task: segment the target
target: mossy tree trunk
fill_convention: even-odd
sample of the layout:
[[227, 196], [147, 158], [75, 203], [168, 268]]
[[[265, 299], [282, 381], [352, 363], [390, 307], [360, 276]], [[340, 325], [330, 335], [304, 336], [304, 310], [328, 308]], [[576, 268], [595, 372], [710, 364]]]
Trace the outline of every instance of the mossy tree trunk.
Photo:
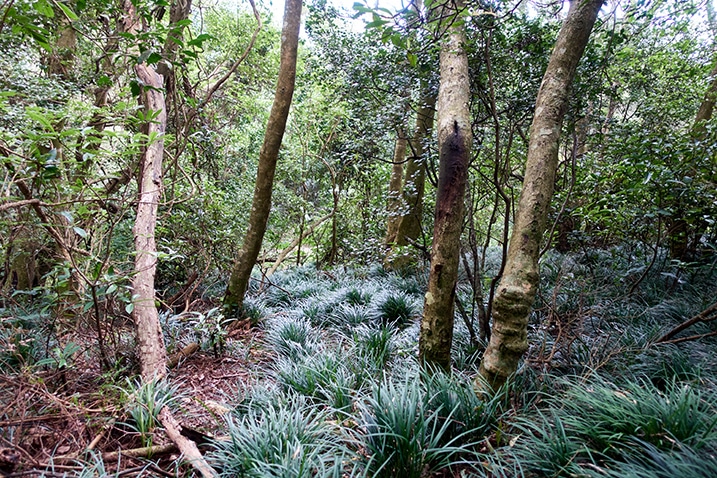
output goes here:
[[274, 178], [280, 148], [284, 134], [295, 85], [297, 55], [302, 5], [302, 0], [286, 0], [282, 33], [279, 74], [274, 100], [265, 133], [264, 140], [259, 156], [257, 176], [247, 232], [233, 269], [223, 301], [225, 314], [229, 317], [238, 317], [242, 313], [244, 297], [248, 287], [251, 273], [259, 254], [269, 218]]
[[[455, 287], [457, 278], [460, 249], [460, 239], [464, 210], [464, 199], [472, 138], [469, 109], [470, 93], [470, 81], [463, 23], [454, 21], [449, 29], [440, 54], [440, 85], [437, 104], [438, 116], [437, 128], [440, 165], [428, 289], [425, 298], [419, 341], [419, 355], [422, 363], [435, 365], [445, 369], [450, 368], [454, 318]], [[444, 3], [442, 18], [451, 18], [459, 13], [463, 6], [462, 2], [449, 2]]]
[[516, 369], [520, 359], [528, 348], [527, 335], [528, 320], [539, 282], [538, 265], [539, 252], [553, 190], [558, 160], [558, 147], [562, 124], [568, 104], [569, 90], [603, 0], [572, 1], [568, 15], [559, 33], [537, 96], [535, 113], [530, 132], [524, 183], [514, 224], [504, 273], [494, 300], [492, 335], [480, 366], [480, 373], [493, 388], [500, 387]]

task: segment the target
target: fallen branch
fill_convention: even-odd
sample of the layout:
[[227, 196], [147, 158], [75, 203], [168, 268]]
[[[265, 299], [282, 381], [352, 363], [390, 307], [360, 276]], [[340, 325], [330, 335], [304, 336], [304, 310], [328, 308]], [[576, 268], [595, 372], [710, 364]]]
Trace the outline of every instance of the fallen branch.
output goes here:
[[178, 449], [174, 443], [169, 443], [171, 444], [160, 445], [124, 450], [120, 450], [113, 452], [102, 453], [102, 459], [105, 461], [117, 461], [120, 456], [125, 456], [139, 458], [147, 458], [153, 456], [176, 452]]
[[167, 363], [167, 367], [171, 369], [177, 366], [182, 359], [187, 357], [195, 353], [200, 347], [197, 342], [192, 342], [179, 351], [174, 354], [169, 358]]
[[165, 405], [160, 412], [159, 417], [169, 438], [173, 441], [193, 468], [201, 474], [205, 478], [219, 478], [214, 469], [209, 465], [199, 451], [195, 442], [187, 438], [181, 434], [181, 427], [174, 417], [169, 409]]
[[683, 342], [691, 341], [696, 340], [703, 338], [717, 335], [717, 331], [712, 331], [712, 332], [685, 337], [659, 342], [662, 344], [675, 344]]
[[[716, 320], [717, 318], [717, 303], [714, 303], [705, 310], [679, 325], [675, 327], [655, 341], [654, 343], [677, 343], [669, 340], [679, 333], [697, 323], [704, 323]], [[698, 338], [700, 336], [692, 336]], [[708, 336], [709, 334], [704, 335]]]

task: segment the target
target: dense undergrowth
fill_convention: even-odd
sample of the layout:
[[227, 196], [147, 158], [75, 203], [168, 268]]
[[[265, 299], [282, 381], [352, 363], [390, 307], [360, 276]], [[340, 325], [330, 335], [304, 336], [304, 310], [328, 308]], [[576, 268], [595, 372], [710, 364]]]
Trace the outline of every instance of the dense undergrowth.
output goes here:
[[[716, 264], [679, 265], [662, 262], [645, 269], [649, 254], [621, 248], [580, 254], [548, 254], [542, 260], [542, 284], [530, 327], [530, 349], [520, 370], [506, 387], [494, 393], [476, 392], [475, 383], [483, 343], [472, 341], [465, 323], [456, 317], [452, 373], [422, 369], [416, 361], [418, 329], [426, 278], [422, 273], [401, 275], [374, 268], [336, 268], [325, 272], [309, 265], [280, 272], [265, 280], [255, 279], [246, 307], [253, 326], [265, 331], [251, 346], [270, 357], [253, 369], [254, 380], [237, 383], [237, 392], [224, 397], [231, 410], [223, 419], [225, 428], [208, 453], [209, 462], [224, 476], [287, 477], [415, 477], [436, 476], [515, 477], [519, 476], [710, 477], [717, 475], [717, 367], [717, 339], [711, 337], [671, 344], [653, 343], [662, 333], [708, 307], [717, 297]], [[244, 353], [228, 339], [217, 310], [195, 315], [192, 337], [219, 354]], [[164, 316], [165, 335], [176, 348], [189, 338], [180, 323], [186, 316]], [[135, 393], [168, 401], [179, 391], [165, 385]], [[127, 426], [136, 428], [148, 420], [145, 409], [128, 407]], [[85, 471], [86, 476], [114, 476], [99, 465]], [[712, 323], [694, 325], [685, 335], [710, 332]], [[469, 288], [459, 285], [459, 295], [469, 294]]]
[[456, 320], [453, 373], [423, 371], [416, 362], [418, 326], [425, 277], [384, 273], [380, 268], [318, 271], [308, 266], [283, 272], [254, 290], [251, 305], [266, 331], [265, 346], [277, 355], [271, 368], [260, 371], [262, 387], [242, 390], [229, 423], [231, 440], [218, 443], [211, 461], [227, 476], [381, 476], [402, 477], [445, 476], [714, 476], [717, 441], [717, 395], [715, 391], [715, 340], [710, 338], [671, 345], [653, 343], [660, 333], [708, 307], [717, 295], [715, 264], [697, 267], [657, 266], [643, 275], [638, 252], [615, 249], [583, 255], [552, 255], [543, 259], [543, 284], [531, 327], [531, 349], [521, 370], [507, 387], [492, 395], [476, 394], [473, 385], [483, 343], [472, 343], [462, 320]]

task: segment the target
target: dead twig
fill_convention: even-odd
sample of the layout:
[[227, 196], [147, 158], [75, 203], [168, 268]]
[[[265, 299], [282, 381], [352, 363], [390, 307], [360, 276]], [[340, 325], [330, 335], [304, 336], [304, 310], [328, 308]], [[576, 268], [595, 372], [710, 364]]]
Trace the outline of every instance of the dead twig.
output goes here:
[[[697, 323], [706, 323], [712, 321], [717, 320], [717, 303], [714, 303], [703, 311], [677, 326], [672, 329], [656, 340], [653, 344], [666, 343], [677, 343], [676, 341], [670, 340], [679, 333]], [[703, 334], [699, 336], [693, 336], [680, 341], [695, 340], [695, 339], [712, 335], [717, 335], [716, 333], [711, 333], [707, 334]]]
[[177, 446], [173, 443], [160, 445], [124, 450], [120, 450], [113, 452], [107, 452], [102, 454], [102, 459], [105, 461], [117, 461], [122, 456], [138, 458], [146, 458], [158, 455], [172, 453], [178, 451]]

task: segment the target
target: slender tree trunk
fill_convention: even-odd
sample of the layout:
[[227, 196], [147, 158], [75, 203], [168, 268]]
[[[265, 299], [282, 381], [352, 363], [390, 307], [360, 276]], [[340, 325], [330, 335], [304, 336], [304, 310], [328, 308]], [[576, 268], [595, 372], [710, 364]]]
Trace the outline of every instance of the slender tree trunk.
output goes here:
[[[145, 62], [134, 66], [135, 73], [143, 86], [141, 94], [141, 102], [144, 108], [145, 117], [153, 119], [142, 125], [143, 133], [147, 135], [147, 142], [141, 154], [138, 182], [139, 197], [133, 233], [135, 248], [135, 274], [132, 281], [133, 293], [133, 317], [136, 329], [142, 379], [144, 383], [165, 377], [167, 372], [167, 355], [155, 300], [154, 284], [157, 264], [157, 253], [155, 235], [159, 201], [162, 189], [162, 164], [164, 153], [164, 137], [167, 119], [163, 77]], [[214, 478], [218, 476], [203, 458], [194, 442], [181, 435], [180, 428], [170, 409], [164, 406], [158, 415], [167, 434], [180, 450], [186, 459], [203, 478]], [[124, 4], [128, 32], [137, 33], [139, 21], [132, 0], [125, 0]]]
[[[448, 31], [448, 37], [442, 46], [440, 57], [440, 87], [438, 97], [438, 140], [440, 164], [432, 251], [428, 290], [425, 296], [424, 313], [421, 325], [419, 343], [419, 355], [422, 363], [434, 364], [446, 369], [450, 368], [454, 317], [455, 290], [460, 252], [460, 239], [464, 210], [464, 199], [472, 138], [469, 108], [470, 94], [470, 81], [465, 43], [464, 27], [462, 22], [454, 22]], [[443, 18], [456, 14], [463, 6], [462, 2], [446, 2]]]
[[410, 143], [411, 154], [405, 168], [405, 179], [403, 187], [403, 202], [406, 209], [400, 220], [395, 241], [397, 246], [405, 246], [414, 243], [421, 235], [422, 230], [423, 200], [425, 188], [426, 165], [425, 156], [425, 140], [430, 137], [433, 126], [436, 103], [436, 95], [428, 86], [424, 85], [420, 105], [417, 111], [416, 128], [414, 135]]
[[385, 244], [389, 246], [395, 242], [401, 217], [401, 210], [402, 202], [401, 198], [404, 166], [407, 144], [408, 143], [404, 129], [399, 127], [393, 156], [392, 169], [389, 185], [387, 207], [388, 218], [387, 223], [387, 232], [385, 240]]
[[155, 301], [155, 292], [154, 285], [157, 261], [155, 233], [159, 200], [162, 186], [162, 167], [166, 111], [162, 77], [146, 64], [135, 65], [135, 72], [144, 85], [141, 98], [146, 115], [155, 119], [145, 124], [145, 132], [151, 142], [146, 145], [140, 159], [139, 198], [135, 223], [133, 231], [136, 254], [135, 259], [135, 275], [132, 281], [134, 302], [133, 316], [136, 328], [142, 376], [145, 381], [152, 380], [156, 375], [163, 376], [166, 372], [167, 356]]
[[698, 139], [704, 139], [706, 132], [706, 123], [712, 118], [716, 100], [717, 100], [717, 62], [710, 74], [710, 83], [696, 116], [692, 129], [693, 136]]
[[568, 15], [559, 33], [536, 100], [535, 116], [531, 127], [525, 177], [511, 238], [504, 274], [499, 284], [493, 307], [493, 324], [491, 338], [480, 366], [480, 373], [493, 388], [500, 387], [517, 368], [519, 360], [528, 348], [527, 337], [528, 320], [539, 282], [538, 265], [539, 252], [553, 190], [558, 160], [558, 146], [562, 123], [568, 104], [568, 92], [603, 0], [572, 1]]
[[279, 74], [275, 96], [259, 157], [257, 177], [247, 233], [232, 272], [224, 299], [225, 314], [230, 317], [235, 317], [241, 314], [245, 294], [247, 290], [252, 270], [260, 251], [270, 212], [273, 183], [279, 151], [283, 138], [294, 89], [302, 0], [286, 0], [283, 25]]

